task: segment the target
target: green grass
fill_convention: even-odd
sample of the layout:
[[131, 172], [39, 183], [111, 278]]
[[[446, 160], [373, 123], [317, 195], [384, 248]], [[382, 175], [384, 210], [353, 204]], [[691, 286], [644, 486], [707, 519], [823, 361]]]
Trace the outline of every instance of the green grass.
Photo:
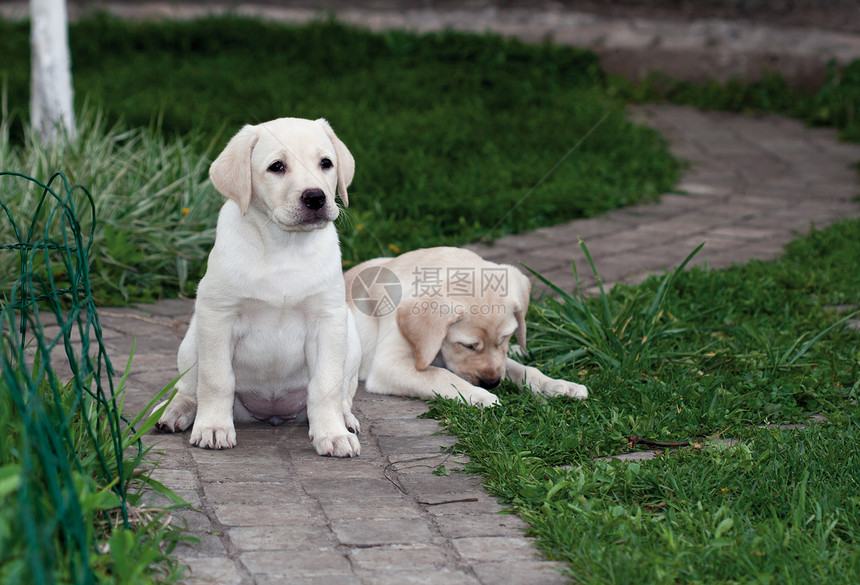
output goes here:
[[[593, 53], [546, 44], [535, 46], [501, 38], [449, 33], [424, 36], [395, 32], [372, 34], [330, 22], [291, 27], [234, 18], [168, 23], [128, 23], [101, 17], [72, 24], [70, 36], [77, 101], [92, 105], [85, 110], [80, 154], [50, 161], [111, 203], [98, 217], [116, 224], [104, 242], [129, 256], [129, 262], [115, 254], [106, 261], [104, 289], [119, 300], [174, 294], [202, 275], [204, 240], [212, 234], [149, 240], [145, 232], [168, 234], [172, 222], [181, 230], [201, 230], [215, 222], [214, 210], [223, 199], [205, 181], [205, 165], [240, 126], [282, 116], [326, 117], [357, 158], [356, 178], [350, 190], [351, 208], [340, 226], [347, 265], [369, 258], [424, 246], [462, 243], [531, 229], [654, 198], [674, 186], [679, 168], [656, 131], [628, 122], [623, 102], [608, 96], [606, 79]], [[29, 49], [26, 25], [0, 21], [0, 79], [5, 79], [10, 105], [0, 142], [0, 169], [30, 171], [34, 145], [23, 130], [28, 88], [27, 57]], [[155, 127], [159, 132], [135, 131], [135, 138], [113, 139], [117, 119], [123, 128]], [[90, 123], [92, 110], [102, 113], [103, 122]], [[141, 215], [161, 224], [149, 229]], [[194, 217], [178, 216], [187, 206]]]
[[[617, 286], [603, 298], [575, 298], [537, 303], [529, 313], [531, 361], [553, 375], [587, 384], [592, 394], [586, 402], [535, 397], [508, 384], [501, 388], [502, 406], [482, 411], [439, 399], [430, 412], [460, 439], [457, 448], [470, 456], [473, 470], [483, 474], [486, 486], [529, 522], [542, 550], [566, 563], [575, 583], [855, 583], [860, 577], [860, 453], [856, 446], [860, 440], [860, 332], [845, 327], [847, 317], [860, 318], [860, 220], [842, 222], [792, 242], [783, 258], [771, 263], [757, 261], [717, 272], [696, 268], [677, 274], [665, 288], [666, 277], [654, 277], [635, 287]], [[627, 443], [631, 434], [659, 441], [693, 441], [703, 446], [665, 453], [655, 461], [629, 463], [601, 458], [634, 450]], [[780, 430], [778, 424], [808, 422], [814, 412], [828, 419], [805, 428]], [[575, 341], [583, 332], [596, 331], [585, 349]], [[720, 443], [721, 437], [741, 440], [737, 445]]]

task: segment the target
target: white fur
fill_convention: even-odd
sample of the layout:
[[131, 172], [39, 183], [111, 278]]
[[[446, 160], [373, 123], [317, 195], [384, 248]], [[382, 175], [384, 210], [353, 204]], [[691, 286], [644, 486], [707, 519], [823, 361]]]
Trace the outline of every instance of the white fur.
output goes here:
[[[346, 305], [338, 237], [332, 221], [337, 217], [336, 188], [345, 204], [354, 169], [354, 159], [326, 122], [283, 118], [255, 126], [244, 126], [213, 163], [209, 173], [215, 187], [229, 198], [219, 213], [215, 244], [209, 256], [207, 270], [198, 287], [195, 311], [177, 357], [179, 372], [186, 372], [177, 385], [177, 393], [157, 424], [163, 431], [183, 431], [193, 422], [190, 442], [196, 446], [221, 449], [236, 446], [235, 421], [269, 420], [275, 424], [300, 414], [306, 400], [310, 439], [319, 455], [354, 456], [360, 453], [359, 441], [347, 427], [358, 430], [358, 422], [351, 412], [360, 357], [359, 340], [355, 322]], [[303, 200], [303, 194], [318, 193], [325, 194], [325, 205], [313, 210]]]

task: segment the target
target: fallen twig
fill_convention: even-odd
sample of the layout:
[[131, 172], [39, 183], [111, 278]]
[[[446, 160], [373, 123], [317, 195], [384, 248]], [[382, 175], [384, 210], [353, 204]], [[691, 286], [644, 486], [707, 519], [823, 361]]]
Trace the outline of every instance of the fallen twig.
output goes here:
[[423, 505], [430, 506], [434, 506], [450, 504], [456, 503], [473, 502], [477, 502], [480, 500], [476, 497], [468, 497], [464, 498], [447, 500], [436, 502], [419, 501], [418, 503]]

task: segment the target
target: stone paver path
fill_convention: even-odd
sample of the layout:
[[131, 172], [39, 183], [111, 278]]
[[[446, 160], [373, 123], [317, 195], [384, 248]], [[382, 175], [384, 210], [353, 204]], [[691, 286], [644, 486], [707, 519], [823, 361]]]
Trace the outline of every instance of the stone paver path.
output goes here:
[[[176, 554], [193, 569], [189, 583], [250, 584], [288, 583], [498, 585], [511, 583], [548, 585], [566, 583], [559, 564], [544, 561], [524, 533], [525, 524], [515, 516], [500, 514], [501, 506], [482, 489], [479, 478], [459, 473], [433, 474], [442, 465], [450, 473], [463, 467], [463, 459], [445, 452], [457, 439], [442, 434], [436, 421], [416, 418], [428, 409], [420, 400], [370, 395], [360, 389], [355, 407], [363, 428], [361, 457], [346, 460], [317, 457], [308, 440], [306, 425], [288, 424], [275, 428], [263, 423], [238, 426], [238, 447], [227, 451], [208, 451], [188, 446], [188, 434], [148, 436], [145, 441], [164, 453], [154, 476], [194, 504], [196, 510], [181, 513], [201, 543], [181, 546]], [[665, 195], [661, 201], [500, 240], [493, 245], [474, 246], [492, 259], [529, 264], [564, 286], [573, 287], [570, 259], [581, 261], [578, 238], [586, 240], [606, 281], [637, 281], [647, 274], [676, 264], [701, 241], [708, 241], [697, 262], [719, 267], [753, 258], [774, 258], [793, 234], [846, 217], [860, 217], [860, 204], [852, 200], [860, 191], [853, 164], [860, 160], [860, 146], [838, 143], [833, 131], [807, 129], [797, 122], [776, 117], [751, 118], [652, 105], [633, 112], [665, 133], [676, 153], [692, 163], [680, 186], [686, 195]], [[175, 376], [175, 353], [193, 306], [189, 300], [174, 299], [128, 309], [103, 309], [100, 314], [108, 349], [116, 364], [123, 364], [136, 335], [136, 348], [129, 383], [128, 410], [135, 412]]]

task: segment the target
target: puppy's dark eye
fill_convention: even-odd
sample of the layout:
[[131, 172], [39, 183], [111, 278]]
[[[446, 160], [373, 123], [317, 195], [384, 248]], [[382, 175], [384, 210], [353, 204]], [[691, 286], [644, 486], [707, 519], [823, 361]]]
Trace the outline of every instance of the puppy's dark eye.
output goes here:
[[328, 157], [322, 159], [320, 163], [320, 167], [325, 170], [329, 169], [333, 167], [333, 163]]
[[476, 351], [477, 349], [477, 344], [472, 344], [460, 343], [461, 346], [468, 350], [472, 351]]
[[285, 172], [286, 168], [284, 164], [280, 161], [275, 161], [268, 167], [268, 171], [275, 173], [281, 173]]

